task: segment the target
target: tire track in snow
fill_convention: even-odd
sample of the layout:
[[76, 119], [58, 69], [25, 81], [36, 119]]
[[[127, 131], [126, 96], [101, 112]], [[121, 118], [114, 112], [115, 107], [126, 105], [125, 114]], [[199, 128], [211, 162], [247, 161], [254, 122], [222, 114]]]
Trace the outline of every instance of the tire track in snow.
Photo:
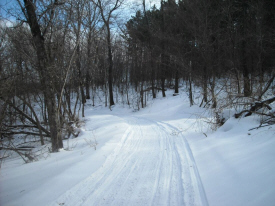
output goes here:
[[[208, 202], [207, 198], [199, 173], [194, 157], [192, 151], [188, 142], [184, 136], [182, 135], [180, 130], [172, 125], [167, 123], [161, 122], [161, 124], [171, 129], [171, 131], [175, 132], [175, 131], [179, 134], [179, 138], [185, 148], [185, 152], [188, 158], [190, 163], [189, 164], [193, 165], [192, 168], [194, 170], [189, 170], [194, 174], [189, 176], [193, 177], [193, 181], [191, 182], [196, 182], [196, 184], [198, 187], [199, 192], [201, 197], [202, 205], [208, 206]], [[178, 149], [174, 151], [179, 151], [179, 149]]]
[[179, 206], [208, 205], [201, 191], [202, 186], [198, 174], [195, 173], [196, 167], [194, 160], [193, 162], [191, 151], [183, 137], [171, 135], [174, 128], [169, 125], [144, 118], [133, 117], [128, 119], [129, 128], [125, 132], [118, 146], [108, 158], [100, 169], [74, 187], [69, 190], [50, 205], [88, 205], [86, 206], [98, 205], [102, 206], [107, 205], [119, 206], [126, 205], [131, 205], [143, 206], [147, 205], [166, 206], [170, 205]]

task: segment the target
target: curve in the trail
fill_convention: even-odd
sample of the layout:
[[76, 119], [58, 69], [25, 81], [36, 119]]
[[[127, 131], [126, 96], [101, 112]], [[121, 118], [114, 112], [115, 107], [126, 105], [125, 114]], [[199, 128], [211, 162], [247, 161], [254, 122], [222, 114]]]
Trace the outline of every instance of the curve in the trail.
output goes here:
[[172, 135], [175, 128], [169, 124], [138, 117], [132, 117], [127, 119], [129, 126], [125, 132], [119, 144], [100, 169], [74, 187], [69, 190], [51, 205], [70, 205], [105, 206], [103, 205], [121, 206], [125, 205], [138, 206], [154, 205], [159, 206], [163, 205], [168, 206], [172, 205], [177, 206], [195, 206], [208, 205], [191, 150], [185, 138], [181, 135]]

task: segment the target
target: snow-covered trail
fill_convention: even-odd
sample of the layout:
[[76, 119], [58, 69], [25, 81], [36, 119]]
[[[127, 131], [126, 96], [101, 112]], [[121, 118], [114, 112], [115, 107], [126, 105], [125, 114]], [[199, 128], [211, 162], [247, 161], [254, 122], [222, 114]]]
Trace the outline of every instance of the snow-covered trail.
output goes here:
[[148, 119], [136, 116], [125, 117], [125, 121], [128, 122], [128, 127], [118, 145], [102, 166], [101, 168], [75, 186], [68, 190], [50, 205], [85, 205], [89, 206], [96, 205], [120, 206], [125, 205], [129, 206], [138, 205], [163, 205], [188, 206], [197, 205], [199, 206], [208, 204], [192, 153], [187, 142], [178, 130], [169, 124]]
[[63, 141], [65, 148], [58, 153], [42, 153], [39, 160], [28, 164], [22, 164], [21, 158], [13, 157], [4, 161], [0, 170], [0, 206], [30, 206], [45, 205], [58, 206], [62, 205], [111, 206], [130, 206], [163, 205], [190, 206], [194, 205], [229, 206], [257, 205], [274, 206], [275, 198], [274, 184], [275, 180], [275, 149], [274, 126], [267, 127], [257, 130], [248, 131], [260, 125], [260, 120], [255, 116], [248, 117], [241, 119], [229, 118], [223, 126], [214, 131], [209, 130], [208, 120], [212, 120], [213, 115], [206, 110], [195, 106], [190, 107], [188, 97], [185, 92], [175, 97], [172, 90], [165, 98], [158, 98], [139, 111], [135, 112], [120, 105], [116, 105], [111, 111], [103, 106], [93, 107], [87, 107], [85, 123], [80, 129], [81, 133], [77, 138], [72, 138]]

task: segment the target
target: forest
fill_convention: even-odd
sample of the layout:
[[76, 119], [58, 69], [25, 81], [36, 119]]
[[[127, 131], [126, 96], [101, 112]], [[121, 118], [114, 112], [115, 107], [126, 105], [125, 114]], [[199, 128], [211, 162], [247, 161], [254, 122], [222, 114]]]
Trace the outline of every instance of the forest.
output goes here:
[[[215, 110], [217, 124], [223, 124], [225, 120], [220, 117], [222, 110], [228, 106], [237, 108], [235, 117], [247, 116], [256, 113], [266, 117], [264, 124], [275, 124], [275, 115], [269, 104], [275, 101], [275, 12], [275, 0], [166, 0], [159, 0], [158, 5], [149, 7], [145, 0], [139, 2], [135, 9], [135, 13], [131, 15], [124, 11], [130, 8], [128, 0], [16, 0], [13, 4], [1, 5], [0, 46], [0, 119], [1, 149], [14, 150], [27, 162], [32, 161], [33, 157], [11, 139], [15, 136], [22, 139], [32, 136], [38, 137], [39, 144], [51, 143], [50, 152], [58, 152], [63, 146], [63, 140], [72, 137], [77, 137], [80, 119], [84, 117], [87, 100], [91, 100], [93, 106], [99, 104], [96, 100], [100, 92], [104, 97], [100, 102], [110, 109], [119, 102], [139, 110], [146, 107], [148, 99], [155, 99], [158, 93], [165, 97], [167, 89], [174, 89], [174, 95], [178, 95], [180, 87], [184, 87], [189, 96], [190, 108], [194, 103], [194, 88], [199, 88], [200, 92], [199, 106]], [[223, 93], [223, 102], [217, 97]]]

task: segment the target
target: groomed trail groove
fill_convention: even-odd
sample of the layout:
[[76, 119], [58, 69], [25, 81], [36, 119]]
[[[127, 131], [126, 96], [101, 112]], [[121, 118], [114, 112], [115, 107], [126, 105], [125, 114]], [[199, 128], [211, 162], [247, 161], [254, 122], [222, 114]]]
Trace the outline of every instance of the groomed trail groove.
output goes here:
[[62, 195], [50, 205], [82, 206], [144, 206], [149, 205], [162, 206], [207, 206], [208, 204], [196, 165], [191, 151], [187, 141], [175, 127], [166, 123], [155, 121], [149, 119], [131, 116], [125, 119], [128, 124], [128, 128], [125, 132], [120, 142], [112, 153], [98, 170], [89, 177], [76, 185]]

